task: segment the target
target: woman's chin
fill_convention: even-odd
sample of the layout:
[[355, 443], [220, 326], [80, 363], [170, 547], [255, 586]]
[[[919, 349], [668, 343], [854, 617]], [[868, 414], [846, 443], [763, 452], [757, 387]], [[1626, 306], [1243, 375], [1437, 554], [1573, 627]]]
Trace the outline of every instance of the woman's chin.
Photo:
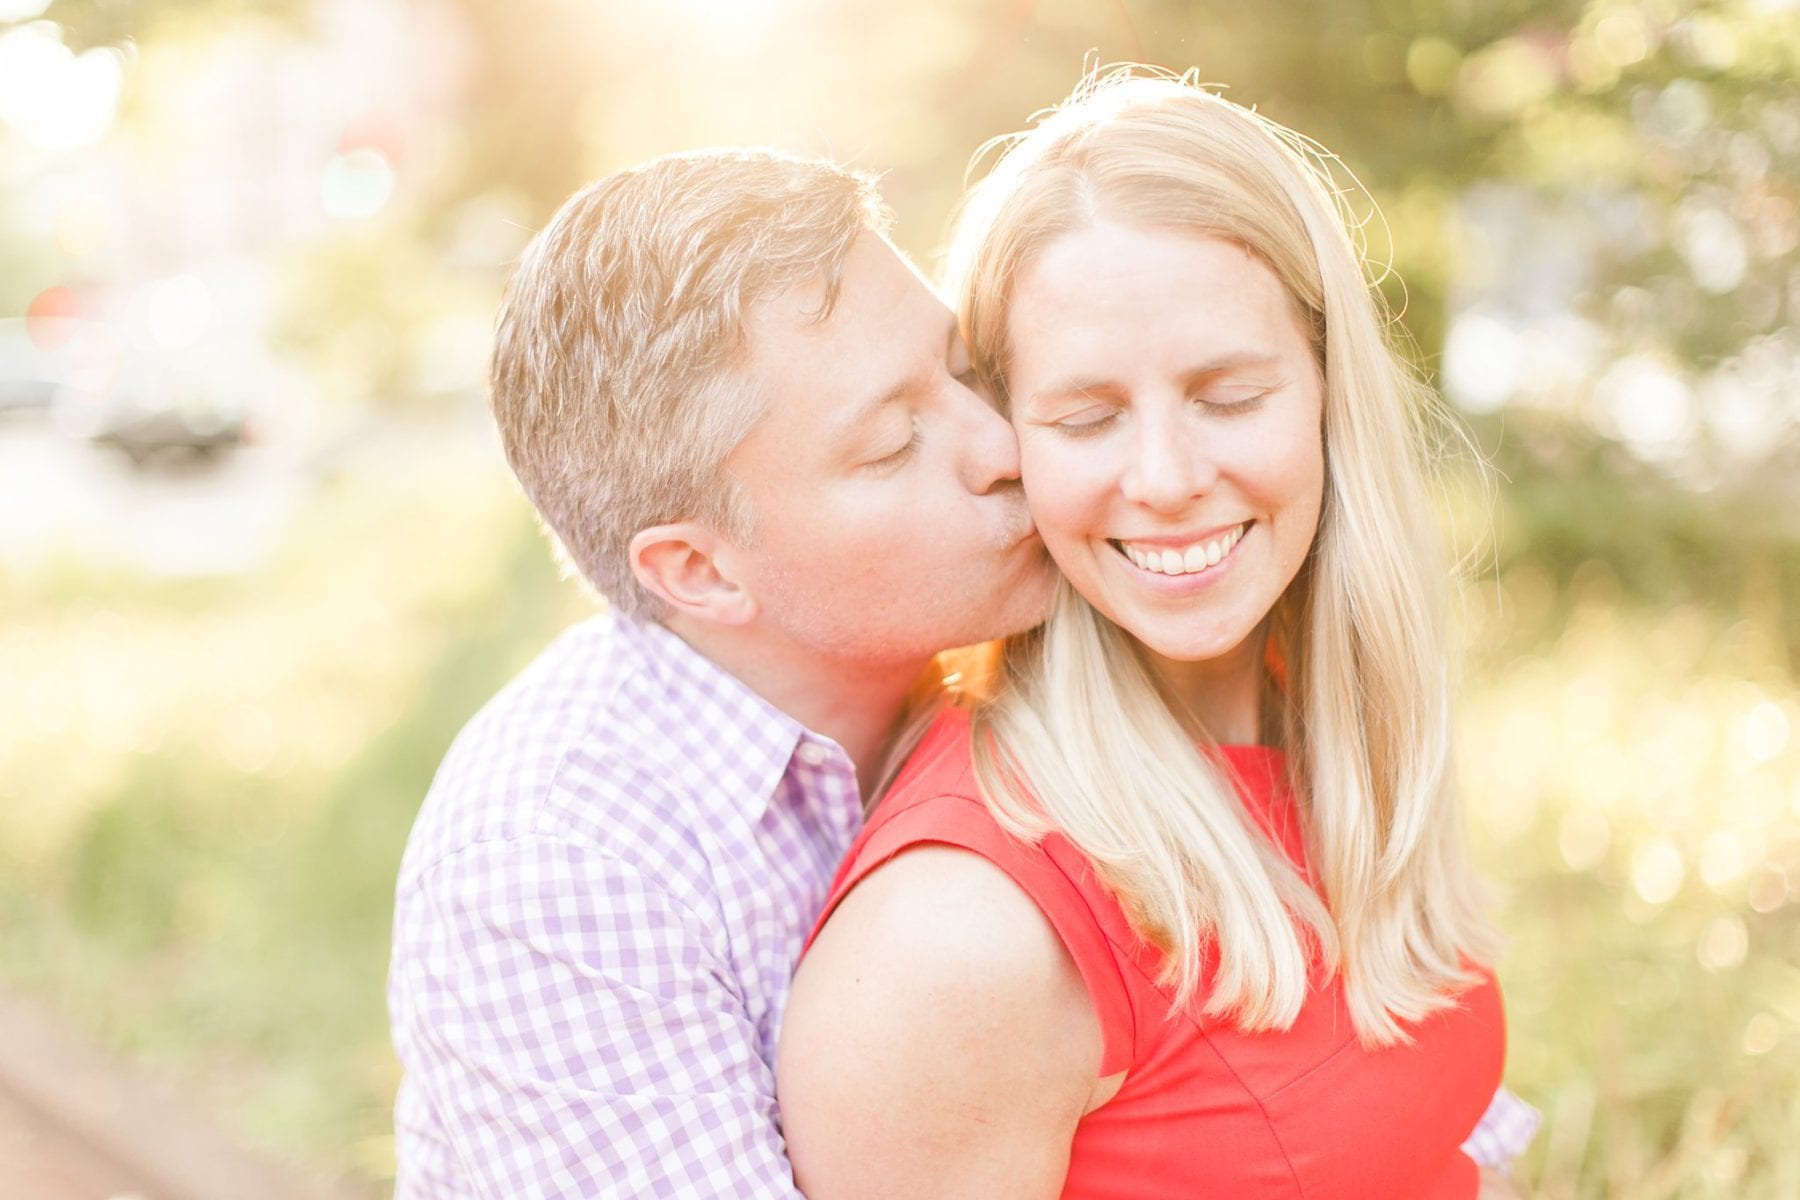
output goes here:
[[1192, 669], [1203, 670], [1212, 665], [1223, 666], [1234, 664], [1243, 657], [1249, 635], [1232, 635], [1222, 634], [1216, 638], [1197, 639], [1193, 637], [1169, 638], [1144, 637], [1133, 633], [1142, 646], [1157, 660]]

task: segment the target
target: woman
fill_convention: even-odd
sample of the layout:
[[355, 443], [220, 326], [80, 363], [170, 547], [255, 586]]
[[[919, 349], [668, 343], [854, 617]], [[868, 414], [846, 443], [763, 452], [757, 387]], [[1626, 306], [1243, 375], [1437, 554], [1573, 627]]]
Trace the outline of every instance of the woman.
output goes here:
[[1295, 135], [1182, 81], [1117, 77], [1090, 87], [1015, 143], [967, 204], [952, 251], [952, 275], [977, 367], [1015, 426], [1030, 509], [1065, 579], [1047, 625], [1004, 646], [995, 693], [934, 723], [853, 848], [795, 983], [780, 1048], [781, 1105], [797, 1179], [810, 1196], [1472, 1197], [1481, 1184], [1461, 1146], [1500, 1081], [1504, 1018], [1489, 963], [1495, 946], [1465, 854], [1450, 764], [1445, 605], [1448, 574], [1421, 481], [1416, 419], [1426, 396], [1384, 342], [1382, 320], [1324, 170]]

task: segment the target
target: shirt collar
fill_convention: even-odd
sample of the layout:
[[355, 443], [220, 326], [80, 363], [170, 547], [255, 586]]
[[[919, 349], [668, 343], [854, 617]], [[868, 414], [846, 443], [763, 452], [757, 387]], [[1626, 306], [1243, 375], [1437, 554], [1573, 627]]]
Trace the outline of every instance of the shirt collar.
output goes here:
[[785, 777], [792, 773], [802, 794], [814, 802], [840, 786], [848, 787], [848, 805], [860, 816], [860, 798], [848, 754], [833, 739], [812, 731], [662, 625], [615, 615], [613, 621], [616, 643], [632, 658], [654, 691], [674, 708], [678, 716], [664, 731], [675, 753], [688, 763], [703, 764], [720, 789], [742, 801], [749, 818], [762, 817]]

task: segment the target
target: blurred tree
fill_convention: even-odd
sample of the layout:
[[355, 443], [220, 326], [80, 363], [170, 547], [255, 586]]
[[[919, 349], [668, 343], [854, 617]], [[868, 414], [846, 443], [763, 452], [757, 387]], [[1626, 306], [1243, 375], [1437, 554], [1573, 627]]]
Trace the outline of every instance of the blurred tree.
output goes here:
[[[421, 354], [423, 294], [450, 277], [468, 305], [497, 288], [507, 255], [585, 179], [655, 153], [709, 143], [755, 141], [829, 154], [882, 171], [903, 244], [928, 259], [962, 190], [972, 151], [1067, 93], [1086, 63], [1134, 59], [1199, 74], [1340, 155], [1349, 203], [1376, 263], [1394, 266], [1381, 283], [1428, 371], [1444, 371], [1447, 391], [1480, 409], [1534, 407], [1571, 417], [1685, 487], [1783, 497], [1782, 511], [1800, 512], [1800, 460], [1793, 395], [1800, 391], [1800, 95], [1800, 9], [1748, 0], [1283, 0], [1251, 9], [1217, 0], [920, 0], [902, 7], [871, 0], [613, 0], [417, 0], [461, 24], [470, 49], [453, 118], [429, 184], [411, 192], [411, 215], [368, 239], [334, 240], [297, 265], [282, 335], [369, 379], [337, 393], [383, 400], [407, 394], [406, 366]], [[324, 0], [61, 0], [52, 11], [74, 45], [154, 38], [189, 21], [281, 18], [302, 38]], [[1458, 393], [1459, 366], [1487, 389], [1479, 398]], [[356, 350], [376, 328], [390, 331], [377, 355]], [[5, 261], [31, 262], [30, 247], [0, 246]], [[1347, 184], [1353, 171], [1380, 209]]]
[[[1596, 2], [1568, 27], [1522, 26], [1468, 55], [1457, 73], [1452, 97], [1463, 123], [1489, 139], [1477, 166], [1483, 178], [1507, 182], [1510, 217], [1475, 204], [1464, 210], [1462, 287], [1525, 328], [1565, 318], [1591, 368], [1523, 390], [1522, 401], [1572, 413], [1688, 485], [1784, 499], [1778, 510], [1792, 514], [1800, 497], [1799, 411], [1793, 401], [1800, 379], [1800, 165], [1800, 11], [1781, 5]], [[1564, 261], [1546, 272], [1523, 269], [1554, 254]]]

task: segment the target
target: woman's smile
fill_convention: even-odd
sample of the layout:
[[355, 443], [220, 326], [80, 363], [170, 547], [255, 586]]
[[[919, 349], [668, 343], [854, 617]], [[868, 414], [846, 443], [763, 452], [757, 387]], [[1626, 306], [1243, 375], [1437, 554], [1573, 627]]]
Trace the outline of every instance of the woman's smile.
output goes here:
[[1210, 572], [1229, 558], [1251, 524], [1246, 521], [1230, 527], [1222, 534], [1195, 537], [1148, 539], [1109, 539], [1109, 543], [1134, 565], [1146, 573], [1172, 577], [1191, 577]]

